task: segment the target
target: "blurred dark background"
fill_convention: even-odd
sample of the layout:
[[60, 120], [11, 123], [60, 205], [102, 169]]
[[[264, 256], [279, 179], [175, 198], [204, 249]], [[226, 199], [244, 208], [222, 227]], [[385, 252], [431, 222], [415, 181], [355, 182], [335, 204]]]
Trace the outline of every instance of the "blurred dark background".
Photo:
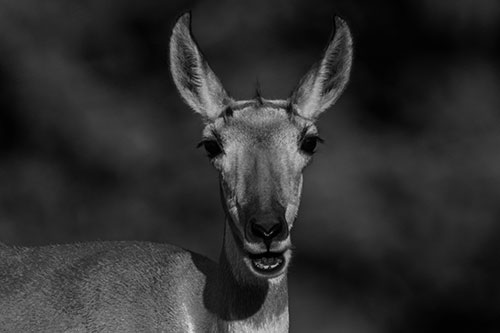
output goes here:
[[178, 14], [192, 8], [194, 33], [215, 72], [236, 99], [251, 99], [258, 78], [265, 98], [286, 98], [299, 79], [319, 57], [332, 31], [334, 13], [343, 17], [351, 27], [356, 47], [351, 83], [340, 101], [318, 123], [326, 144], [320, 147], [314, 163], [306, 170], [302, 206], [293, 235], [296, 254], [290, 273], [291, 332], [497, 332], [500, 328], [500, 92], [500, 2], [496, 0], [324, 1], [236, 1], [112, 0], [66, 1], [13, 0], [0, 2], [0, 241], [8, 244], [35, 245], [96, 240], [142, 240], [170, 242], [217, 258], [222, 239], [223, 213], [219, 202], [217, 176], [202, 151], [195, 150], [202, 126], [199, 118], [182, 103], [170, 78], [167, 59], [169, 32]]

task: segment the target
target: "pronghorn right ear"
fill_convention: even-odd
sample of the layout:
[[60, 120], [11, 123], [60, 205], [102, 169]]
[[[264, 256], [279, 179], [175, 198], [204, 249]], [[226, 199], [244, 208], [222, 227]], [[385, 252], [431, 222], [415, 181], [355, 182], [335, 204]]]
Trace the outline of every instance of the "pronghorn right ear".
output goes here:
[[191, 14], [188, 12], [179, 17], [173, 29], [170, 41], [170, 67], [173, 79], [178, 90], [185, 101], [192, 109], [203, 116], [208, 121], [213, 120], [219, 116], [225, 109], [229, 102], [229, 97], [219, 80], [204, 59], [191, 33]]
[[303, 77], [298, 86], [293, 92], [290, 100], [293, 107], [299, 115], [307, 119], [316, 120], [318, 116], [335, 102], [341, 94], [349, 79], [352, 60], [352, 38], [347, 24], [341, 18], [335, 17], [335, 32], [326, 49], [321, 60]]

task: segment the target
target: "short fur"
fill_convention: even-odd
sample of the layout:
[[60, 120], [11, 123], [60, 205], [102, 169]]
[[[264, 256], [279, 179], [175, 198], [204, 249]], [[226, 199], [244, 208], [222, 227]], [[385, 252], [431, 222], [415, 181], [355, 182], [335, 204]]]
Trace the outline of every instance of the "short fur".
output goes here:
[[[351, 38], [346, 23], [336, 19], [336, 33], [323, 58], [304, 78], [288, 100], [267, 100], [258, 94], [255, 100], [235, 102], [227, 93], [204, 59], [190, 32], [190, 13], [179, 18], [173, 30], [170, 45], [171, 72], [175, 83], [185, 102], [203, 117], [206, 125], [203, 134], [205, 140], [216, 140], [224, 151], [210, 160], [219, 172], [221, 198], [226, 217], [222, 250], [218, 264], [202, 256], [170, 245], [144, 242], [104, 242], [38, 247], [11, 247], [0, 245], [0, 331], [5, 332], [287, 332], [289, 324], [286, 268], [291, 259], [291, 244], [290, 233], [297, 214], [302, 186], [302, 171], [312, 158], [300, 149], [300, 140], [307, 135], [316, 136], [317, 130], [313, 121], [336, 100], [347, 83], [351, 62]], [[261, 273], [252, 264], [252, 255], [260, 255], [266, 252], [282, 253], [284, 265], [272, 276]], [[279, 221], [287, 224], [274, 238], [265, 240], [251, 236], [251, 224]]]

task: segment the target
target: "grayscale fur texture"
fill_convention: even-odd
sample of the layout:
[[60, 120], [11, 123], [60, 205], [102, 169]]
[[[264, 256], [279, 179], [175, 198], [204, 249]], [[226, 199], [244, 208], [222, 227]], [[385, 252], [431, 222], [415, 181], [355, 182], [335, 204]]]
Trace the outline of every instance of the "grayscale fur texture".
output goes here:
[[[287, 100], [266, 100], [260, 94], [253, 100], [237, 101], [230, 97], [206, 62], [192, 36], [190, 25], [191, 14], [187, 13], [179, 18], [173, 29], [170, 45], [170, 60], [173, 79], [183, 99], [204, 121], [203, 139], [220, 143], [222, 152], [210, 160], [219, 173], [221, 198], [226, 217], [222, 249], [218, 263], [197, 254], [166, 244], [142, 242], [99, 242], [38, 247], [13, 247], [0, 245], [0, 332], [287, 332], [289, 326], [287, 276], [287, 268], [292, 256], [291, 232], [298, 210], [302, 186], [302, 172], [311, 160], [310, 154], [301, 150], [301, 142], [306, 137], [317, 138], [316, 118], [337, 100], [347, 83], [352, 59], [352, 40], [346, 22], [335, 18], [335, 33], [319, 63], [308, 72]], [[248, 225], [253, 218], [257, 223], [280, 218], [287, 227], [271, 242], [265, 243], [249, 236]], [[283, 253], [285, 266], [271, 276], [264, 276], [253, 268], [250, 257], [266, 251]]]

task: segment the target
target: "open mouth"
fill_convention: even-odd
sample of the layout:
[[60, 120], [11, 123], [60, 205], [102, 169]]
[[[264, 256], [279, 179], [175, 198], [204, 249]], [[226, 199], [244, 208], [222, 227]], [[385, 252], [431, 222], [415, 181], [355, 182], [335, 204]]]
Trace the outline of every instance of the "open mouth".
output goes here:
[[262, 254], [253, 254], [249, 255], [253, 268], [258, 272], [265, 275], [270, 275], [279, 271], [282, 269], [285, 263], [285, 259], [283, 253], [266, 252]]

